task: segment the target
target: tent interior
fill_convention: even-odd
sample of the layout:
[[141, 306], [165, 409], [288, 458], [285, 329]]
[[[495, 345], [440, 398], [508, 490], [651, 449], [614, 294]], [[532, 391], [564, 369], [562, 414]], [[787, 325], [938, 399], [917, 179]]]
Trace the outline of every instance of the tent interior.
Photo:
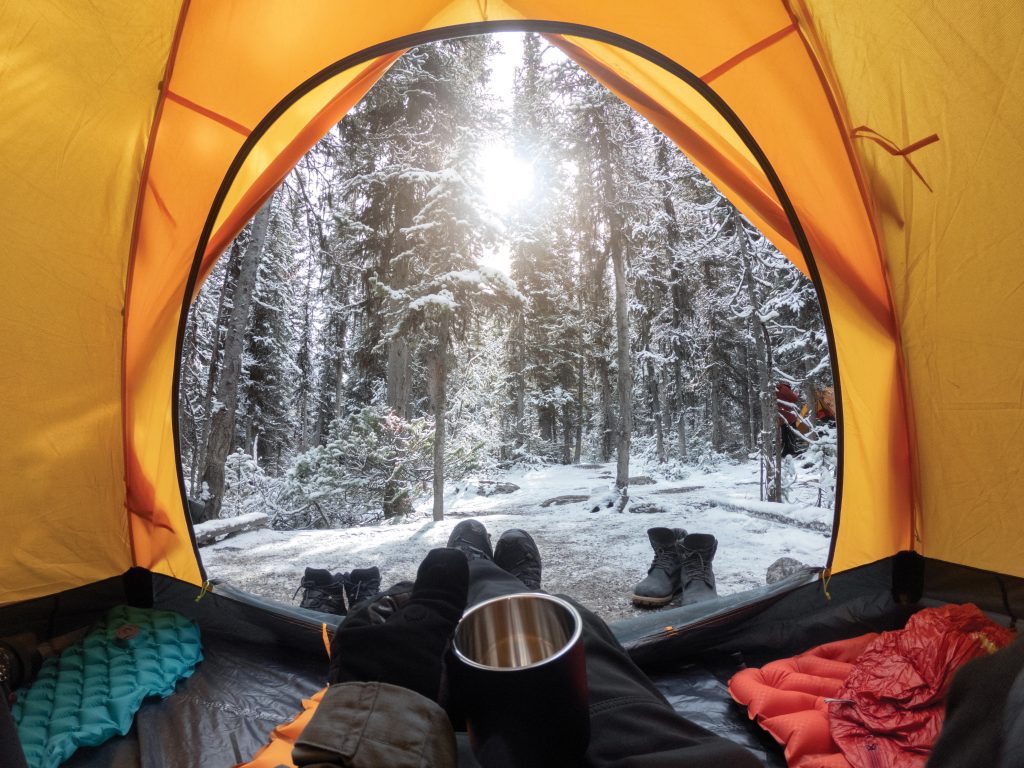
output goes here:
[[142, 706], [130, 735], [75, 754], [68, 766], [209, 765], [246, 761], [324, 680], [323, 616], [268, 603], [206, 579], [186, 510], [176, 431], [178, 356], [188, 305], [216, 260], [306, 150], [347, 112], [405, 50], [420, 43], [505, 30], [539, 32], [666, 134], [817, 287], [832, 348], [841, 458], [833, 540], [827, 568], [800, 573], [758, 592], [721, 600], [711, 612], [684, 609], [615, 625], [616, 634], [684, 715], [751, 748], [769, 765], [785, 765], [780, 749], [732, 706], [722, 682], [736, 669], [866, 631], [896, 628], [921, 606], [969, 601], [1012, 625], [1024, 598], [1020, 435], [1024, 433], [1024, 264], [1015, 254], [1024, 202], [1022, 6], [1014, 2], [985, 3], [965, 13], [947, 3], [904, 0], [838, 4], [817, 0], [638, 2], [399, 0], [261, 4], [169, 0], [142, 4], [118, 0], [99, 6], [15, 2], [0, 9], [0, 91], [6, 111], [0, 127], [0, 182], [6, 233], [0, 319], [2, 511], [9, 556], [0, 559], [0, 636], [30, 630], [43, 640], [78, 628], [118, 602], [172, 609], [194, 618], [202, 628], [205, 660], [176, 696]]

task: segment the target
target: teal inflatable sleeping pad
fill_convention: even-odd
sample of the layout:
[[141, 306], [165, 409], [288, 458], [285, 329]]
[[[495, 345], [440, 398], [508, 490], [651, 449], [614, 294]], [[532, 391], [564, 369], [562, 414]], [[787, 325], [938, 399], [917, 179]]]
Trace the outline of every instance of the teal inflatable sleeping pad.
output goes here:
[[109, 611], [101, 622], [78, 643], [66, 649], [60, 656], [47, 659], [30, 688], [20, 692], [12, 711], [29, 768], [56, 768], [80, 746], [96, 746], [116, 735], [124, 735], [130, 728], [135, 714], [148, 695], [170, 696], [178, 681], [189, 676], [202, 657], [199, 629], [193, 622], [176, 613], [119, 606]]

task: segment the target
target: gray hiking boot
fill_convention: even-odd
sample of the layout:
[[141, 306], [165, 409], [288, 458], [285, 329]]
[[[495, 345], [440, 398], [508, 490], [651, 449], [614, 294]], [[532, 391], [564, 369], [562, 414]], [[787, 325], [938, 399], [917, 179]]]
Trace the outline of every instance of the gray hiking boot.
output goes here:
[[717, 598], [716, 584], [712, 564], [718, 545], [717, 539], [713, 535], [696, 533], [688, 535], [681, 539], [679, 546], [682, 563], [683, 604], [686, 605]]
[[501, 568], [517, 578], [531, 591], [540, 590], [542, 565], [538, 548], [529, 533], [521, 529], [509, 529], [501, 535], [494, 549], [494, 562]]
[[453, 528], [447, 543], [447, 547], [461, 550], [469, 560], [479, 559], [494, 560], [494, 555], [490, 541], [490, 537], [484, 525], [475, 519], [468, 519], [460, 522]]
[[655, 555], [648, 572], [648, 576], [636, 585], [632, 598], [633, 603], [640, 607], [660, 607], [670, 602], [681, 590], [681, 570], [682, 562], [677, 542], [678, 538], [685, 537], [686, 532], [680, 529], [673, 529], [662, 527], [648, 529], [648, 536]]
[[343, 574], [344, 580], [344, 586], [350, 610], [362, 601], [378, 595], [380, 591], [381, 576], [378, 567], [369, 567], [371, 568], [355, 569], [350, 574]]
[[317, 611], [339, 615], [346, 615], [346, 608], [344, 598], [344, 582], [347, 574], [332, 575], [327, 569], [307, 568], [296, 592], [303, 591], [300, 607]]

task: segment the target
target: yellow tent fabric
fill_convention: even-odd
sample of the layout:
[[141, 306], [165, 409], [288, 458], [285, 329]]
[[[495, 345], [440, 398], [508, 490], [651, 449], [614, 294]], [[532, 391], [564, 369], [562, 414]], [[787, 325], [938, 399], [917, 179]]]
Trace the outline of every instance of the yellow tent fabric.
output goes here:
[[[901, 332], [913, 424], [918, 485], [914, 548], [925, 556], [1020, 576], [1024, 571], [1024, 451], [1024, 259], [1020, 259], [1024, 202], [1024, 60], [1020, 53], [1024, 24], [1024, 4], [1000, 1], [967, 6], [954, 3], [843, 4], [841, 14], [830, 4], [806, 3], [798, 15], [833, 68], [831, 76], [845, 109], [887, 262], [887, 272]], [[940, 139], [903, 156], [898, 152], [934, 135]]]
[[[893, 0], [838, 4], [822, 0], [681, 0], [677, 2], [584, 0], [311, 0], [298, 7], [283, 0], [152, 1], [67, 7], [59, 3], [19, 3], [0, 6], [0, 181], [6, 236], [0, 308], [1, 512], [13, 556], [0, 560], [0, 603], [44, 595], [117, 574], [134, 564], [197, 583], [202, 579], [183, 512], [171, 417], [176, 332], [195, 251], [205, 241], [201, 274], [306, 148], [357, 101], [404, 48], [427, 39], [512, 26], [542, 31], [675, 140], [799, 267], [817, 270], [826, 297], [837, 357], [843, 430], [842, 516], [835, 543], [834, 570], [847, 569], [911, 548], [933, 557], [1024, 577], [1020, 541], [1021, 460], [1012, 448], [1024, 425], [1024, 340], [1020, 326], [1024, 266], [1016, 259], [1024, 159], [1020, 148], [1023, 6], [997, 1], [958, 15], [938, 0]], [[736, 117], [729, 121], [704, 98], [709, 93]]]

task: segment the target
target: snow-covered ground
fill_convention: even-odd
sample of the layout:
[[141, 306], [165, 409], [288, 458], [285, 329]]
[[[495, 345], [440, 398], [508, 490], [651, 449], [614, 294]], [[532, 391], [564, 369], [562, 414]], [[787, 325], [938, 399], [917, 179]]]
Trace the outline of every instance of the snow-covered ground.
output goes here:
[[[633, 477], [645, 476], [655, 482], [630, 486], [630, 503], [621, 513], [605, 508], [590, 512], [597, 502], [609, 497], [615, 465], [553, 466], [509, 473], [494, 479], [520, 486], [514, 493], [481, 496], [472, 482], [453, 487], [446, 499], [446, 520], [432, 522], [429, 497], [417, 507], [416, 516], [400, 522], [340, 530], [282, 531], [264, 530], [244, 533], [200, 549], [209, 575], [264, 597], [291, 603], [305, 567], [326, 568], [334, 572], [378, 565], [385, 585], [414, 577], [419, 561], [431, 548], [444, 546], [452, 528], [461, 520], [474, 516], [486, 525], [495, 543], [502, 531], [514, 527], [527, 529], [538, 543], [543, 562], [543, 589], [571, 595], [611, 622], [641, 613], [628, 600], [634, 585], [645, 576], [653, 555], [646, 532], [649, 527], [664, 526], [714, 534], [720, 542], [714, 566], [720, 596], [764, 585], [767, 567], [780, 557], [790, 557], [808, 565], [824, 565], [828, 552], [833, 509], [811, 506], [816, 495], [799, 473], [791, 498], [808, 498], [809, 504], [776, 504], [758, 501], [758, 464], [750, 462], [724, 465], [705, 472], [693, 470], [681, 480], [660, 478], [655, 467], [633, 467]], [[565, 495], [586, 496], [588, 500], [542, 507], [542, 502]], [[661, 511], [633, 512], [644, 505], [656, 505]]]

